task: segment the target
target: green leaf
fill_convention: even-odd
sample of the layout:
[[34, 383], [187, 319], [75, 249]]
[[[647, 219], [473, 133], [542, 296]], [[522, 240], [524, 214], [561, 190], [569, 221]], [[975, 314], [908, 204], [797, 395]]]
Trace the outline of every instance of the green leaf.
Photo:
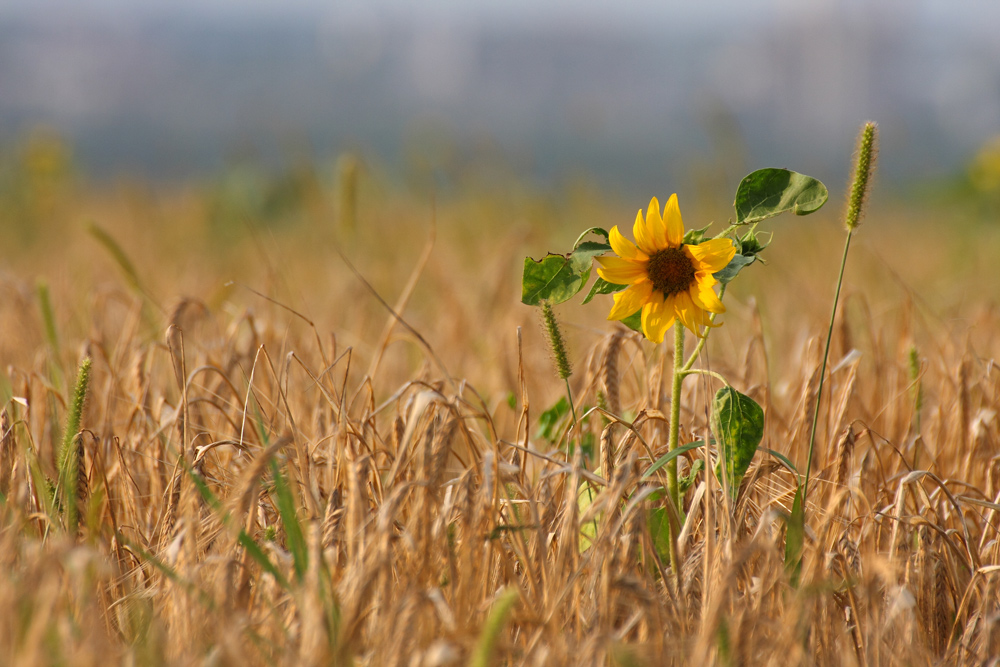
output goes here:
[[605, 237], [604, 238], [607, 244], [609, 241], [609, 232], [603, 228], [597, 227], [591, 227], [583, 232], [577, 239], [573, 247], [575, 249], [580, 246], [586, 236], [591, 233]]
[[598, 277], [587, 296], [586, 297], [583, 302], [585, 304], [589, 303], [597, 294], [611, 294], [625, 289], [628, 285], [621, 285], [608, 282], [603, 279]]
[[568, 300], [578, 293], [589, 278], [591, 271], [593, 258], [611, 251], [610, 245], [596, 242], [583, 242], [578, 244], [570, 255], [549, 254], [540, 261], [525, 257], [522, 281], [522, 303], [529, 305], [538, 305], [543, 299], [555, 305]]
[[704, 468], [704, 460], [700, 458], [694, 461], [691, 465], [690, 470], [688, 475], [679, 479], [679, 484], [678, 484], [681, 497], [685, 495], [689, 489], [693, 487], [694, 483], [697, 481], [697, 477]]
[[763, 437], [764, 417], [762, 408], [752, 399], [727, 386], [720, 389], [713, 400], [712, 409], [712, 429], [720, 446], [721, 462], [734, 501], [741, 482]]
[[569, 299], [581, 290], [585, 278], [571, 271], [569, 259], [563, 255], [551, 254], [540, 260], [525, 257], [522, 280], [522, 304], [537, 306], [545, 299], [555, 303], [560, 303]]
[[712, 276], [721, 283], [726, 284], [733, 280], [741, 270], [755, 261], [756, 257], [736, 254], [727, 266]]
[[642, 332], [641, 323], [641, 309], [633, 314], [621, 320], [622, 324], [637, 332]]
[[669, 515], [666, 507], [651, 508], [647, 517], [647, 524], [650, 532], [650, 536], [658, 557], [663, 564], [670, 563], [670, 553], [671, 549]]
[[801, 562], [805, 539], [804, 512], [802, 494], [802, 486], [798, 486], [796, 491], [791, 514], [786, 521], [785, 564], [785, 570], [790, 575], [793, 586], [797, 586], [801, 568]]
[[772, 217], [790, 210], [797, 215], [804, 215], [814, 212], [823, 206], [828, 198], [828, 190], [823, 183], [811, 177], [784, 169], [760, 169], [745, 177], [738, 187], [734, 204], [736, 211], [738, 224], [748, 224]]
[[563, 396], [553, 405], [539, 416], [539, 424], [535, 438], [543, 438], [551, 442], [556, 439], [557, 427], [570, 412], [570, 406], [565, 396]]

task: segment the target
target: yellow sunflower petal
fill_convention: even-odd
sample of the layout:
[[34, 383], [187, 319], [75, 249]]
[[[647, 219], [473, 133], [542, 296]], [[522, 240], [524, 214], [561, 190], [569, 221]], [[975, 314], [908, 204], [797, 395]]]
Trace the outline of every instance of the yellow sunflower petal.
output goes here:
[[624, 285], [631, 284], [648, 277], [646, 263], [617, 257], [597, 257], [599, 265], [597, 270], [600, 277], [609, 282]]
[[617, 226], [611, 229], [609, 236], [609, 242], [614, 252], [620, 257], [624, 259], [637, 260], [648, 259], [648, 257], [620, 233]]
[[726, 308], [716, 295], [710, 284], [703, 282], [696, 281], [689, 287], [688, 292], [692, 300], [696, 306], [704, 311], [720, 314], [726, 312]]
[[711, 271], [704, 270], [700, 270], [695, 272], [695, 280], [700, 283], [706, 286], [711, 287], [719, 283]]
[[667, 242], [669, 247], [676, 248], [680, 246], [682, 242], [684, 234], [684, 227], [678, 203], [676, 194], [672, 194], [666, 204], [663, 216]]
[[[646, 222], [643, 217], [641, 208], [638, 212], [633, 228], [633, 235], [639, 249], [648, 256], [653, 254], [660, 248], [656, 247], [654, 237]], [[654, 197], [651, 207], [656, 200]]]
[[674, 322], [675, 318], [674, 311], [674, 296], [663, 297], [662, 293], [656, 291], [650, 300], [643, 306], [641, 319], [642, 323], [642, 329], [648, 339], [656, 343], [662, 343], [666, 332]]
[[667, 248], [667, 232], [660, 210], [658, 199], [654, 196], [650, 202], [646, 216], [646, 229], [649, 234], [656, 249], [659, 250]]
[[700, 324], [705, 327], [716, 328], [722, 325], [721, 321], [720, 323], [713, 323], [710, 317], [710, 313], [706, 311], [698, 311], [701, 316], [701, 320]]
[[692, 259], [696, 270], [715, 272], [719, 271], [727, 265], [736, 254], [736, 249], [731, 240], [726, 238], [708, 240], [698, 245], [688, 245], [684, 246]]
[[678, 319], [692, 332], [698, 335], [698, 325], [702, 323], [702, 318], [701, 314], [703, 311], [695, 306], [688, 292], [680, 292], [675, 295], [675, 305], [674, 310]]
[[645, 281], [632, 285], [624, 290], [613, 295], [614, 301], [614, 305], [608, 316], [607, 320], [621, 320], [635, 313], [649, 300], [652, 295], [652, 283]]

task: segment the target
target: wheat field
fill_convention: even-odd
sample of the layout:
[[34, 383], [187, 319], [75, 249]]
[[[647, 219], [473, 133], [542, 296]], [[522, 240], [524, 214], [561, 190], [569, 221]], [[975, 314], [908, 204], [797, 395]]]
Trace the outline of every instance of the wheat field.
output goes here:
[[[814, 219], [774, 222], [774, 248], [726, 297], [728, 311], [698, 364], [722, 373], [766, 411], [763, 447], [788, 459], [759, 451], [733, 502], [713, 475], [692, 475], [674, 569], [658, 547], [650, 520], [666, 478], [645, 472], [665, 451], [671, 352], [606, 319], [606, 306], [557, 306], [575, 369], [570, 382], [581, 423], [572, 438], [539, 422], [563, 393], [535, 310], [519, 303], [520, 261], [569, 244], [580, 226], [626, 224], [643, 203], [604, 194], [587, 182], [546, 191], [487, 173], [439, 196], [368, 173], [350, 199], [324, 170], [291, 171], [257, 200], [240, 199], [226, 183], [155, 187], [133, 182], [90, 188], [43, 166], [3, 194], [0, 266], [0, 662], [13, 665], [828, 665], [993, 665], [1000, 654], [1000, 379], [994, 230], [959, 211], [877, 199], [849, 263], [820, 412], [800, 571], [786, 568], [786, 521], [806, 455], [842, 235], [838, 195]], [[706, 439], [714, 384], [703, 375], [686, 383], [681, 406], [681, 442]], [[710, 191], [687, 198], [686, 220], [725, 223], [729, 198]], [[85, 401], [73, 428], [74, 387], [82, 360], [90, 359]], [[681, 475], [695, 472], [704, 448], [680, 457]], [[77, 461], [69, 482], [59, 454]]]

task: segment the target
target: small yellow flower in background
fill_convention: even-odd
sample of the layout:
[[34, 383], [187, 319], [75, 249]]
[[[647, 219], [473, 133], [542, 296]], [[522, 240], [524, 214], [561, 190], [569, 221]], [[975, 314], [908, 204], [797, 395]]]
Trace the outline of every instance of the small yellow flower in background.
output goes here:
[[614, 305], [609, 315], [608, 320], [623, 320], [641, 309], [642, 332], [653, 342], [660, 343], [676, 319], [698, 336], [698, 326], [712, 326], [707, 313], [723, 313], [726, 309], [712, 288], [718, 282], [712, 275], [725, 267], [737, 253], [732, 241], [726, 238], [714, 239], [695, 245], [683, 244], [684, 228], [675, 193], [669, 199], [661, 216], [658, 199], [653, 196], [644, 220], [641, 209], [637, 215], [633, 229], [635, 244], [626, 239], [615, 226], [610, 232], [610, 245], [618, 257], [597, 257], [599, 276], [610, 283], [629, 285], [626, 289], [614, 294]]

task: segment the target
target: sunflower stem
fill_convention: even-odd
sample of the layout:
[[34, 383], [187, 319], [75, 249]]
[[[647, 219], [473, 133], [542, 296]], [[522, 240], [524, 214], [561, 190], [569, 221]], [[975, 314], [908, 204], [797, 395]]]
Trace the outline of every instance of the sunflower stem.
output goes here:
[[[678, 447], [681, 392], [681, 387], [684, 376], [682, 365], [684, 350], [684, 327], [677, 321], [674, 325], [675, 329], [673, 371], [671, 397], [671, 413], [669, 425], [669, 435], [668, 448], [671, 452]], [[677, 461], [675, 457], [668, 464], [668, 479], [670, 495], [679, 513], [681, 510], [681, 502], [678, 480]], [[676, 560], [673, 553], [672, 560]], [[676, 572], [676, 563], [673, 564]]]
[[714, 237], [715, 239], [722, 238], [735, 231], [740, 225], [738, 224], [731, 224], [724, 230], [718, 234]]
[[[681, 369], [683, 373], [687, 374], [691, 369], [697, 358], [706, 344], [708, 336], [712, 328], [706, 328], [704, 335], [700, 337], [695, 348]], [[727, 285], [722, 283], [718, 297], [720, 301], [724, 298]], [[710, 313], [710, 322], [714, 323], [716, 317], [716, 313]]]

